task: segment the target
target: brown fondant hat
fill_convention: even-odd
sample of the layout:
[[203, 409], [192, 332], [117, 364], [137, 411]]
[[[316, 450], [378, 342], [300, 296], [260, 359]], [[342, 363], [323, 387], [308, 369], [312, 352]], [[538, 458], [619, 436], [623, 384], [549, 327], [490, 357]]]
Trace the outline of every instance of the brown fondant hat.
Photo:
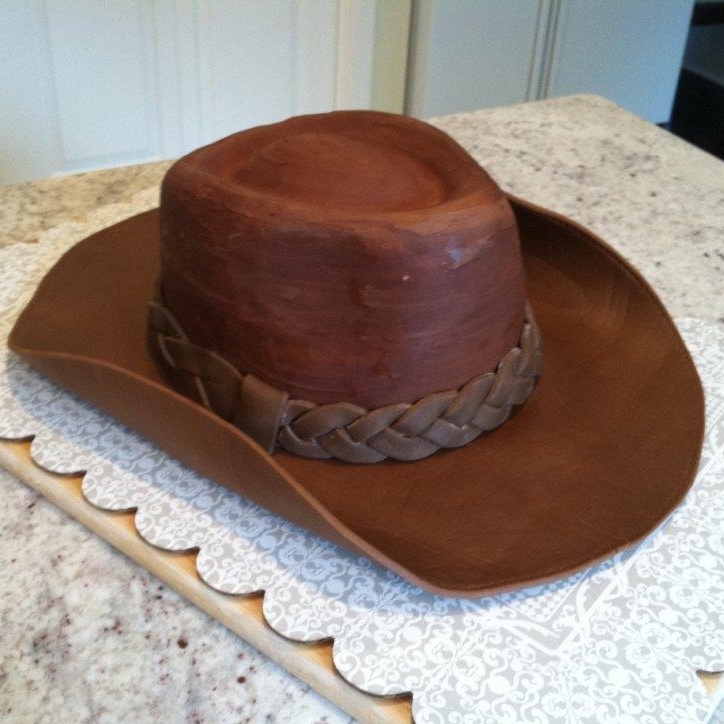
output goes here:
[[[161, 235], [158, 210], [141, 214], [94, 234], [71, 249], [45, 277], [11, 333], [10, 346], [44, 374], [109, 413], [202, 474], [319, 535], [365, 555], [430, 590], [443, 594], [480, 595], [544, 581], [577, 570], [635, 542], [651, 530], [682, 500], [696, 473], [703, 433], [703, 394], [694, 366], [667, 312], [642, 277], [604, 242], [574, 222], [513, 197], [507, 197], [517, 220], [526, 293], [534, 315], [524, 313], [522, 294], [513, 295], [489, 323], [505, 322], [495, 336], [502, 351], [514, 343], [525, 349], [525, 326], [535, 318], [543, 340], [543, 372], [528, 400], [538, 370], [536, 344], [511, 391], [510, 404], [525, 402], [503, 425], [486, 435], [453, 440], [435, 427], [435, 447], [455, 447], [430, 454], [427, 447], [397, 456], [422, 459], [411, 462], [390, 459], [385, 445], [360, 463], [301, 456], [279, 448], [279, 439], [268, 440], [267, 412], [235, 403], [226, 420], [188, 397], [189, 385], [162, 372], [156, 357], [171, 359], [177, 341], [202, 376], [225, 370], [241, 384], [250, 381], [252, 400], [271, 394], [272, 430], [283, 428], [289, 397], [273, 387], [288, 350], [268, 364], [251, 356], [254, 376], [241, 374], [209, 340], [186, 339], [187, 324], [194, 325], [193, 310], [180, 324], [158, 295]], [[456, 196], [445, 181], [447, 224], [459, 223], [464, 198], [487, 207], [496, 203], [484, 178], [466, 167], [464, 184], [483, 184]], [[375, 386], [361, 385], [357, 400], [341, 400], [344, 415], [361, 404], [385, 411], [394, 406], [394, 385], [375, 398]], [[485, 384], [497, 371], [479, 367], [483, 381], [472, 379], [455, 347], [451, 387]], [[388, 196], [360, 199], [368, 216], [398, 214], [399, 208], [384, 209]], [[471, 343], [454, 322], [446, 350], [459, 341], [490, 357], [491, 343]], [[427, 208], [428, 217], [439, 203], [434, 181], [424, 187], [425, 204], [412, 191], [415, 209]], [[243, 170], [272, 187], [278, 180], [266, 167], [269, 156]], [[314, 190], [284, 178], [300, 207], [310, 208]], [[195, 191], [213, 198], [221, 216], [234, 204], [209, 191], [214, 183], [203, 181]], [[181, 313], [186, 296], [166, 268], [161, 280], [166, 279]], [[224, 390], [209, 379], [199, 398], [206, 403], [216, 395], [224, 405]], [[426, 380], [419, 391], [439, 403], [440, 380]], [[164, 231], [186, 212], [184, 203], [171, 214], [166, 203]], [[320, 133], [320, 116], [294, 122]], [[420, 237], [421, 212], [403, 222]], [[147, 320], [150, 299], [151, 313], [155, 354], [147, 343]], [[296, 416], [315, 408], [297, 400]], [[337, 454], [333, 443], [312, 455]], [[386, 120], [408, 129], [420, 122]], [[289, 148], [275, 146], [272, 152], [288, 158]], [[288, 384], [306, 389], [303, 374]], [[324, 384], [316, 404], [328, 404]], [[414, 354], [406, 365], [425, 367]], [[317, 142], [307, 134], [300, 146]], [[353, 433], [351, 460], [358, 452]], [[429, 131], [435, 144], [443, 134]], [[344, 189], [329, 193], [342, 199]], [[417, 327], [409, 335], [419, 341]]]

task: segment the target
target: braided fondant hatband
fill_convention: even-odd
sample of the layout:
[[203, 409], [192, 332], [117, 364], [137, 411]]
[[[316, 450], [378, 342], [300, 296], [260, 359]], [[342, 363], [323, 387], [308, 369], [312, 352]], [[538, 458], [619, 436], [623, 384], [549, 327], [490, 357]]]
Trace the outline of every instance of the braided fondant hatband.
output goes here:
[[527, 304], [519, 343], [503, 356], [495, 371], [477, 376], [458, 389], [430, 394], [414, 403], [398, 403], [370, 410], [347, 402], [319, 405], [306, 401], [290, 399], [288, 394], [269, 385], [250, 374], [243, 374], [218, 354], [190, 342], [178, 322], [164, 304], [159, 291], [155, 300], [149, 304], [149, 343], [156, 357], [178, 391], [234, 424], [270, 452], [278, 447], [302, 456], [314, 458], [335, 458], [352, 463], [375, 463], [387, 458], [409, 461], [422, 459], [442, 448], [455, 448], [465, 445], [502, 424], [509, 416], [514, 406], [522, 404], [532, 392], [541, 368], [541, 342], [538, 328]]

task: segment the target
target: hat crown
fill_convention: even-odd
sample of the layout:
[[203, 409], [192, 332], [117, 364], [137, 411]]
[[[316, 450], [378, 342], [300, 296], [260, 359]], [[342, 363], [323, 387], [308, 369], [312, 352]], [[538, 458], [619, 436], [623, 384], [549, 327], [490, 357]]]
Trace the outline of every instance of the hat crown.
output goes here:
[[386, 212], [430, 207], [440, 203], [446, 195], [444, 179], [431, 167], [403, 150], [383, 141], [376, 134], [345, 132], [304, 132], [293, 134], [271, 142], [251, 155], [234, 174], [237, 182], [247, 188], [253, 188], [266, 193], [316, 206], [323, 197], [326, 209]]
[[417, 400], [431, 393], [460, 387], [475, 376], [491, 371], [520, 338], [524, 313], [523, 275], [516, 222], [504, 194], [477, 163], [451, 138], [431, 126], [411, 118], [366, 111], [353, 111], [305, 116], [241, 132], [195, 152], [177, 162], [164, 179], [161, 204], [162, 289], [169, 308], [194, 343], [217, 352], [244, 374], [251, 374], [298, 399], [324, 404], [345, 401], [367, 408]]

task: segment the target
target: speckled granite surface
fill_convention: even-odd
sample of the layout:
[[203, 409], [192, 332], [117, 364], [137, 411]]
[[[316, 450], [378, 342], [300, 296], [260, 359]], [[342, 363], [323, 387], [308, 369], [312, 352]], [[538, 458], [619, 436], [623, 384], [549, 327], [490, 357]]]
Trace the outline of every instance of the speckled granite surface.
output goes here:
[[34, 242], [43, 230], [51, 228], [64, 221], [79, 217], [95, 208], [127, 200], [136, 192], [159, 184], [171, 161], [160, 162], [59, 177], [7, 186], [0, 186], [0, 246], [20, 242]]
[[0, 469], [0, 489], [5, 513], [0, 520], [0, 592], [0, 720], [7, 722], [210, 722], [297, 722], [311, 724], [350, 722], [349, 718], [255, 650], [43, 498]]
[[[0, 553], [0, 713], [6, 721], [54, 721], [345, 722], [347, 717], [157, 581], [9, 475], [0, 473], [0, 489], [5, 513], [0, 523], [4, 544]], [[724, 164], [596, 96], [580, 96], [438, 119], [437, 123], [468, 147], [506, 189], [576, 218], [600, 234], [644, 271], [673, 314], [724, 319]], [[167, 164], [162, 163], [0, 188], [0, 240], [33, 242], [42, 230], [101, 205], [125, 199], [141, 188], [157, 184]]]

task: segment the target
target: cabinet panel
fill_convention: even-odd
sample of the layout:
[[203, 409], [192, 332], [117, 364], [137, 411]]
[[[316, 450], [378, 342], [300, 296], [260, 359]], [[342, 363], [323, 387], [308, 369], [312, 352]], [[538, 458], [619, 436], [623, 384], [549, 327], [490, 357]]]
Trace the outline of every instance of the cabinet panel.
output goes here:
[[247, 0], [243, 2], [205, 2], [199, 26], [200, 70], [200, 84], [203, 142], [210, 141], [251, 125], [270, 122], [288, 116], [291, 109], [294, 87], [294, 5], [284, 0], [269, 0], [263, 3]]
[[543, 92], [544, 98], [584, 92], [602, 95], [643, 117], [655, 122], [668, 121], [681, 65], [694, 0], [608, 0], [604, 2], [587, 2], [583, 0], [560, 0], [560, 8], [555, 26], [550, 69]]
[[29, 0], [24, 3], [10, 3], [0, 6], [0, 158], [0, 183], [4, 183], [47, 176], [60, 166], [61, 162], [55, 123], [53, 88], [50, 76], [50, 54], [42, 0]]
[[411, 62], [407, 90], [407, 110], [414, 115], [423, 117], [563, 95], [592, 92], [606, 97], [649, 120], [660, 122], [669, 119], [694, 0], [508, 0], [504, 3], [495, 0], [417, 0], [413, 17]]
[[0, 94], [0, 183], [9, 183], [52, 175], [173, 157], [242, 128], [278, 120], [300, 113], [328, 111], [338, 107], [369, 107], [372, 96], [377, 0], [74, 0], [3, 0], [0, 4]]
[[413, 15], [412, 50], [407, 105], [408, 112], [423, 117], [525, 101], [537, 97], [542, 55], [551, 4], [548, 0], [508, 0], [504, 3], [494, 0], [456, 0], [455, 4], [444, 0], [421, 0], [416, 3]]
[[60, 171], [68, 172], [81, 168], [90, 161], [100, 162], [127, 163], [153, 154], [158, 145], [158, 132], [147, 69], [153, 64], [149, 50], [150, 18], [146, 4], [140, 1], [121, 3], [99, 3], [92, 0], [49, 0], [46, 4], [46, 18], [51, 60], [50, 69], [57, 111], [57, 121], [63, 162]]

